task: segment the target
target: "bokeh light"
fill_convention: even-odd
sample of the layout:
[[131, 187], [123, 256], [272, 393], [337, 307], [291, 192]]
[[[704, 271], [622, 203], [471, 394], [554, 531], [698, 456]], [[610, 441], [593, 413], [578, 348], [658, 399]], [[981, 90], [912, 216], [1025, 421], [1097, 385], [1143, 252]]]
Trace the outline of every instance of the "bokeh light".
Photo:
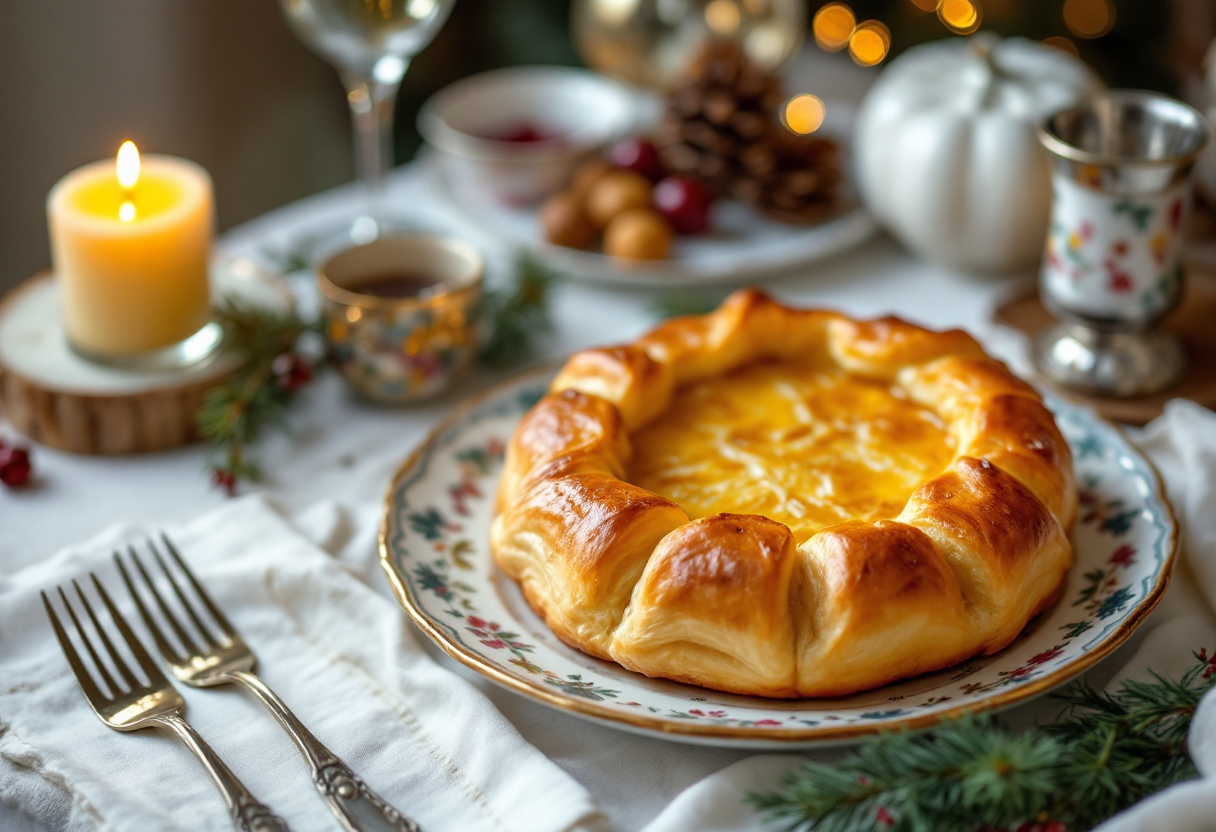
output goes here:
[[1063, 15], [1065, 23], [1072, 34], [1082, 38], [1097, 38], [1109, 32], [1115, 23], [1115, 8], [1112, 0], [1066, 0], [1063, 7]]
[[856, 21], [854, 14], [848, 6], [842, 3], [830, 3], [820, 8], [814, 17], [812, 28], [817, 44], [826, 51], [838, 51], [848, 46], [855, 29]]
[[942, 0], [937, 7], [938, 17], [946, 27], [956, 34], [969, 34], [979, 29], [982, 17], [981, 7], [978, 0]]
[[739, 28], [742, 16], [739, 8], [733, 0], [712, 0], [705, 7], [704, 15], [707, 24], [712, 31], [721, 36], [729, 36], [734, 34]]
[[1066, 52], [1075, 56], [1079, 56], [1079, 52], [1075, 43], [1067, 37], [1059, 36], [1054, 36], [1043, 39], [1042, 43], [1047, 46]]
[[807, 94], [794, 95], [787, 103], [782, 110], [783, 120], [788, 129], [795, 133], [804, 135], [812, 133], [822, 125], [826, 114], [826, 109], [822, 100], [815, 95]]
[[858, 25], [849, 40], [849, 53], [855, 62], [863, 66], [873, 66], [881, 62], [887, 55], [890, 45], [890, 33], [888, 28], [880, 22], [875, 20], [869, 20]]

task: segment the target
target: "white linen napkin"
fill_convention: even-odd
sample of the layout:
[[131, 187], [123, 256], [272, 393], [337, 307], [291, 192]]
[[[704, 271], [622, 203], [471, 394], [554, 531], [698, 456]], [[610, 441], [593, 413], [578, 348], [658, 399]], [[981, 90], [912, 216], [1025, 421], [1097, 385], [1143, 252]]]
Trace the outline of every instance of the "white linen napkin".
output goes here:
[[[258, 670], [310, 729], [391, 803], [418, 821], [426, 832], [486, 830], [496, 832], [548, 832], [602, 828], [603, 819], [584, 789], [526, 742], [477, 690], [424, 655], [402, 610], [374, 592], [300, 534], [261, 497], [240, 499], [188, 524], [167, 529], [190, 565], [259, 657]], [[38, 591], [96, 571], [150, 650], [152, 646], [109, 557], [113, 550], [157, 530], [121, 526], [0, 582], [0, 798], [55, 828], [91, 830], [231, 830], [220, 794], [179, 740], [158, 729], [123, 735], [104, 726], [88, 707], [46, 621]], [[272, 717], [246, 693], [232, 686], [198, 691], [178, 685], [188, 703], [186, 716], [255, 793], [299, 832], [339, 828], [310, 782], [306, 763]]]
[[[1196, 662], [1191, 651], [1216, 648], [1216, 466], [1216, 413], [1185, 400], [1170, 401], [1163, 415], [1131, 438], [1148, 454], [1161, 473], [1182, 531], [1182, 561], [1176, 569], [1168, 592], [1138, 633], [1138, 648], [1118, 651], [1099, 666], [1095, 673], [1113, 673], [1106, 687], [1113, 691], [1124, 678], [1148, 678], [1148, 669], [1176, 677]], [[763, 828], [764, 818], [750, 808], [744, 798], [749, 791], [778, 791], [786, 773], [794, 771], [804, 758], [792, 755], [758, 755], [735, 763], [686, 789], [643, 832], [722, 832]], [[1189, 741], [1191, 755], [1204, 778], [1172, 787], [1102, 824], [1095, 832], [1210, 832], [1214, 829], [1213, 808], [1216, 804], [1216, 696], [1210, 693], [1204, 698], [1193, 721]], [[1011, 722], [1019, 725], [1055, 719], [1060, 709], [1049, 700], [1041, 700], [1008, 713]], [[835, 751], [809, 754], [822, 762], [843, 752]]]

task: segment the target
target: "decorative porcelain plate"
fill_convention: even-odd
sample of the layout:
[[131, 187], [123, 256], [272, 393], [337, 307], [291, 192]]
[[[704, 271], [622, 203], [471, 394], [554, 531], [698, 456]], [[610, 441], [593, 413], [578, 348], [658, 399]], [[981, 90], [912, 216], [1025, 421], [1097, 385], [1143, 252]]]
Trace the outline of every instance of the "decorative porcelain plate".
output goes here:
[[1015, 642], [1000, 653], [870, 691], [836, 699], [779, 700], [734, 695], [643, 676], [577, 651], [560, 642], [527, 605], [516, 584], [495, 566], [488, 543], [496, 488], [505, 447], [522, 415], [546, 392], [551, 369], [513, 380], [465, 404], [440, 425], [398, 472], [388, 492], [380, 542], [382, 564], [403, 606], [421, 629], [450, 655], [499, 684], [544, 703], [613, 727], [694, 743], [762, 748], [784, 748], [850, 740], [885, 729], [928, 726], [968, 710], [1002, 708], [1023, 702], [1073, 678], [1124, 642], [1164, 594], [1175, 556], [1176, 525], [1154, 468], [1114, 427], [1085, 409], [1051, 397], [1047, 402], [1073, 451], [1081, 506], [1074, 541], [1077, 557], [1060, 602], [1033, 621]]
[[[458, 192], [436, 163], [431, 168], [435, 190], [462, 218], [483, 233], [493, 235], [513, 247], [532, 252], [541, 263], [569, 279], [584, 282], [658, 288], [753, 282], [766, 276], [784, 273], [855, 247], [873, 235], [878, 226], [862, 204], [848, 175], [842, 185], [839, 206], [820, 222], [802, 227], [766, 219], [741, 203], [725, 200], [715, 206], [710, 230], [698, 236], [677, 236], [672, 258], [662, 261], [629, 263], [594, 252], [554, 246], [541, 240], [538, 206], [513, 207], [496, 203], [483, 195]], [[844, 103], [830, 101], [823, 131], [840, 142], [846, 170], [854, 108]]]

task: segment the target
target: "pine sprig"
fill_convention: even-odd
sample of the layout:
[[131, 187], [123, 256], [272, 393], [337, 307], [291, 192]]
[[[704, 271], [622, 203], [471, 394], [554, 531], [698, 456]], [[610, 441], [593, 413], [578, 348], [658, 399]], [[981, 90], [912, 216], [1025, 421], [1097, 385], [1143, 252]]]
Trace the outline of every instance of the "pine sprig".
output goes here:
[[725, 299], [727, 295], [723, 293], [714, 293], [704, 294], [688, 292], [679, 292], [660, 296], [651, 305], [651, 313], [656, 319], [661, 320], [692, 315], [705, 315], [717, 309]]
[[1202, 651], [1196, 654], [1198, 663], [1177, 680], [1152, 674], [1152, 681], [1124, 681], [1114, 695], [1098, 691], [1079, 681], [1055, 696], [1066, 705], [1060, 722], [1015, 734], [993, 715], [967, 715], [922, 735], [899, 732], [874, 736], [848, 757], [832, 764], [810, 762], [786, 779], [784, 792], [748, 795], [748, 800], [784, 830], [803, 832], [973, 832], [1022, 828], [1083, 832], [1139, 800], [1197, 774], [1185, 750], [1190, 719], [1201, 697], [1216, 683], [1214, 660]]
[[510, 288], [487, 291], [483, 300], [482, 319], [487, 333], [478, 357], [482, 365], [494, 369], [501, 369], [521, 362], [533, 354], [538, 339], [552, 331], [549, 302], [549, 292], [556, 277], [533, 257], [526, 254], [517, 259], [513, 284]]
[[[214, 484], [233, 494], [240, 483], [259, 480], [262, 473], [250, 450], [267, 432], [285, 427], [292, 404], [324, 365], [320, 324], [307, 322], [294, 312], [269, 309], [226, 298], [214, 314], [224, 329], [224, 351], [240, 357], [240, 365], [233, 375], [207, 392], [195, 419], [199, 435], [211, 443], [209, 466]], [[521, 362], [534, 352], [537, 338], [552, 330], [548, 300], [553, 277], [530, 257], [520, 259], [512, 287], [487, 294], [481, 313], [488, 336], [481, 351], [482, 362], [494, 368]]]
[[214, 313], [224, 330], [224, 351], [241, 357], [240, 367], [225, 382], [207, 391], [196, 417], [196, 426], [200, 436], [211, 443], [210, 466], [213, 482], [232, 495], [241, 481], [257, 481], [262, 473], [248, 451], [268, 430], [285, 425], [290, 405], [302, 389], [311, 382], [321, 362], [318, 356], [309, 357], [301, 351], [301, 339], [317, 329], [292, 311], [272, 310], [226, 297]]

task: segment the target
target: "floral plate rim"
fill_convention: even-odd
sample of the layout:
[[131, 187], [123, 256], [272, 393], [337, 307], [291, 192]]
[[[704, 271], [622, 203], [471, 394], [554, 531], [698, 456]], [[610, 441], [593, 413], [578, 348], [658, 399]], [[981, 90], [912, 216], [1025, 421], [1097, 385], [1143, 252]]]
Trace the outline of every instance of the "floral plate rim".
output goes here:
[[[378, 538], [379, 559], [393, 593], [414, 624], [450, 657], [502, 687], [552, 707], [619, 729], [686, 742], [713, 744], [715, 740], [772, 748], [848, 743], [891, 728], [889, 724], [878, 722], [831, 726], [819, 725], [794, 728], [767, 728], [675, 721], [660, 717], [621, 712], [586, 699], [569, 697], [547, 685], [511, 674], [455, 640], [434, 624], [412, 595], [393, 558], [389, 543], [394, 495], [405, 476], [417, 466], [433, 445], [470, 413], [505, 391], [555, 374], [561, 362], [551, 362], [517, 374], [461, 401], [429, 431], [395, 472], [387, 488]], [[969, 713], [1002, 710], [1041, 696], [1086, 671], [1126, 642], [1158, 604], [1168, 588], [1177, 559], [1179, 536], [1177, 519], [1155, 464], [1129, 441], [1122, 428], [1076, 400], [1055, 394], [1053, 398], [1074, 413], [1079, 413], [1112, 431], [1124, 444], [1123, 452], [1135, 456], [1150, 476], [1151, 491], [1148, 497], [1158, 502], [1168, 520], [1168, 538], [1163, 544], [1165, 551], [1152, 588], [1118, 626], [1091, 649], [1044, 675], [987, 697], [929, 713], [899, 719], [900, 730], [922, 730]]]

